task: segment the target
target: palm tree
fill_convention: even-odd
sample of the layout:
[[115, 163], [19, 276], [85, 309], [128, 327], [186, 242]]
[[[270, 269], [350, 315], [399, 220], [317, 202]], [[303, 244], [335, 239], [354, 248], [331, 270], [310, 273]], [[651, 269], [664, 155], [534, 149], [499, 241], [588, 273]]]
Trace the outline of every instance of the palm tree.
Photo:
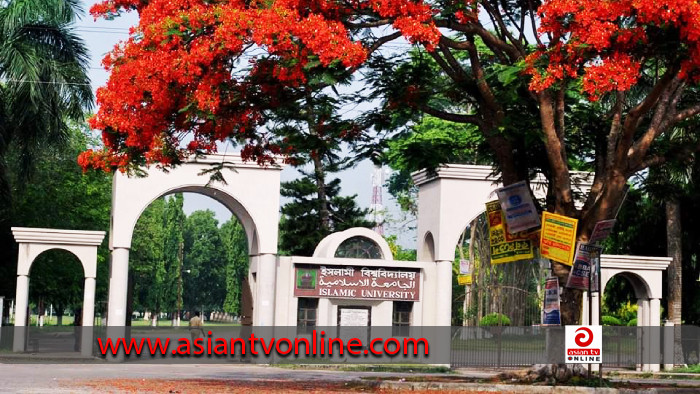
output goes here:
[[[693, 166], [694, 156], [686, 162], [668, 161], [650, 171], [645, 183], [647, 191], [652, 199], [663, 201], [665, 206], [666, 226], [667, 256], [672, 257], [672, 261], [667, 269], [667, 286], [668, 290], [667, 301], [668, 320], [677, 325], [682, 324], [682, 265], [683, 255], [682, 251], [681, 198], [688, 195], [693, 177]], [[695, 125], [688, 125], [684, 127], [677, 127], [661, 142], [675, 145], [692, 144], [697, 144]]]
[[84, 111], [92, 109], [93, 96], [87, 71], [89, 54], [82, 40], [75, 34], [73, 23], [83, 11], [77, 0], [8, 0], [0, 9], [0, 226], [7, 225], [9, 217], [10, 189], [7, 170], [7, 154], [11, 144], [17, 155], [18, 172], [26, 177], [30, 172], [34, 156], [43, 146], [64, 144], [68, 135], [67, 121], [83, 119]]

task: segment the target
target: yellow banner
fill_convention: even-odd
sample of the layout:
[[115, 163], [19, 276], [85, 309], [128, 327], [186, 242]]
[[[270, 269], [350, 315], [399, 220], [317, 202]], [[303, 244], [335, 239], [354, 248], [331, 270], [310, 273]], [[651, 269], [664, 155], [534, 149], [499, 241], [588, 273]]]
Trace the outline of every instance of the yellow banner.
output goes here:
[[461, 285], [471, 285], [472, 283], [472, 275], [470, 274], [467, 274], [463, 275], [458, 275], [457, 280], [458, 278], [458, 284]]
[[534, 258], [533, 244], [531, 240], [532, 232], [527, 232], [512, 234], [508, 233], [501, 207], [500, 202], [497, 200], [486, 203], [486, 210], [489, 227], [489, 235], [491, 255], [491, 264], [499, 264]]
[[541, 256], [570, 266], [573, 264], [573, 259], [575, 252], [577, 225], [578, 220], [576, 219], [548, 212], [544, 212], [542, 218], [542, 228], [540, 242], [540, 250]]

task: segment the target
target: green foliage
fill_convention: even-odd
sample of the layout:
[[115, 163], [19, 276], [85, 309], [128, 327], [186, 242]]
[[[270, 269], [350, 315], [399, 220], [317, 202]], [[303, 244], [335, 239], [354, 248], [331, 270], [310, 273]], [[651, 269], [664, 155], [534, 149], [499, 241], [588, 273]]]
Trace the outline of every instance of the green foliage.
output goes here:
[[[82, 121], [85, 109], [91, 109], [93, 97], [88, 76], [89, 54], [82, 40], [74, 33], [72, 24], [82, 11], [75, 1], [48, 0], [44, 1], [6, 1], [0, 8], [0, 77], [3, 82], [0, 86], [0, 227], [8, 226], [10, 218], [9, 210], [11, 193], [7, 166], [11, 164], [20, 170], [14, 175], [21, 175], [24, 181], [30, 176], [38, 154], [48, 146], [54, 147], [65, 146], [71, 135], [69, 121]], [[12, 161], [7, 156], [9, 148], [15, 149], [18, 154]], [[1, 228], [4, 232], [3, 237], [9, 236], [5, 228]]]
[[497, 313], [493, 313], [483, 316], [479, 322], [479, 326], [510, 326], [511, 322], [507, 315]]
[[432, 117], [426, 116], [408, 132], [391, 139], [387, 144], [386, 159], [391, 168], [397, 171], [390, 176], [388, 183], [388, 190], [397, 200], [403, 211], [416, 212], [416, 192], [410, 176], [411, 172], [426, 168], [430, 170], [434, 170], [443, 163], [459, 163], [480, 164], [490, 162], [479, 153], [485, 150], [483, 137], [479, 133], [475, 126], [451, 122]]
[[392, 168], [410, 173], [424, 168], [435, 169], [442, 163], [469, 163], [473, 164], [481, 162], [479, 151], [484, 148], [484, 140], [475, 126], [447, 121], [427, 116], [412, 128], [410, 133], [403, 137], [394, 139], [388, 142], [387, 158]]
[[628, 322], [637, 317], [637, 313], [638, 307], [636, 303], [632, 303], [628, 301], [628, 302], [620, 306], [616, 314], [617, 317], [623, 322]]
[[613, 316], [605, 315], [601, 317], [601, 322], [603, 326], [622, 326], [624, 325], [621, 320]]
[[166, 202], [164, 198], [159, 198], [146, 208], [137, 222], [132, 239], [132, 247], [130, 253], [130, 271], [133, 290], [134, 308], [148, 310], [155, 313], [167, 310], [164, 304], [166, 288], [166, 270], [164, 258], [165, 230], [163, 225], [165, 216], [165, 208]]
[[226, 259], [224, 246], [219, 233], [218, 223], [212, 210], [193, 212], [187, 219], [185, 226], [185, 249], [184, 268], [189, 271], [187, 278], [184, 282], [184, 307], [189, 310], [208, 309], [220, 309], [226, 297]]
[[234, 218], [232, 218], [221, 226], [220, 233], [225, 252], [226, 262], [226, 296], [223, 306], [223, 310], [228, 313], [236, 315], [241, 315], [242, 290], [243, 282], [248, 274], [249, 260], [246, 234], [239, 221]]
[[234, 315], [240, 312], [241, 285], [248, 272], [248, 257], [246, 235], [241, 225], [234, 217], [219, 227], [213, 211], [207, 210], [194, 211], [188, 218], [183, 212], [183, 194], [177, 194], [157, 199], [142, 214], [135, 228], [130, 257], [134, 299], [134, 309], [155, 312], [167, 312], [201, 310], [223, 310]]
[[[47, 146], [34, 157], [34, 172], [28, 180], [19, 165], [21, 150], [13, 146], [7, 154], [13, 165], [9, 166], [9, 179], [14, 186], [12, 191], [11, 222], [14, 226], [107, 231], [109, 227], [111, 200], [111, 175], [103, 173], [84, 174], [75, 159], [80, 152], [90, 146], [94, 146], [97, 142], [89, 136], [89, 132], [84, 125], [74, 124], [69, 131], [68, 139], [63, 146]], [[36, 304], [43, 300], [45, 305], [53, 304], [57, 313], [62, 314], [64, 309], [73, 309], [82, 306], [83, 269], [77, 258], [69, 253], [56, 250], [50, 250], [40, 255], [32, 266], [30, 285], [30, 301]], [[106, 300], [109, 252], [105, 241], [98, 249], [96, 300]], [[12, 264], [0, 264], [0, 278], [16, 278], [16, 254], [4, 261]], [[15, 280], [0, 280], [0, 294], [10, 297], [14, 295]], [[14, 240], [11, 247], [0, 250], [0, 254], [16, 252]], [[97, 303], [98, 312], [103, 304]]]
[[164, 287], [163, 310], [173, 311], [182, 309], [181, 294], [184, 245], [184, 228], [186, 216], [183, 210], [184, 200], [182, 193], [176, 193], [167, 200], [164, 212], [164, 219], [163, 223], [164, 233], [163, 255], [166, 274], [164, 280]]
[[412, 249], [405, 249], [396, 243], [397, 237], [396, 235], [386, 236], [385, 238], [392, 252], [394, 260], [403, 261], [416, 261], [417, 257], [416, 250]]
[[283, 218], [280, 223], [280, 249], [285, 253], [293, 255], [311, 256], [318, 243], [327, 235], [353, 227], [371, 227], [375, 224], [365, 219], [368, 211], [357, 207], [354, 196], [340, 196], [340, 180], [336, 178], [325, 184], [326, 202], [330, 217], [329, 228], [323, 228], [320, 223], [321, 200], [318, 196], [317, 186], [312, 177], [305, 177], [282, 184], [281, 195], [292, 200], [281, 208]]
[[[665, 213], [663, 198], [654, 198], [645, 188], [632, 188], [621, 208], [615, 230], [606, 244], [605, 253], [656, 256], [667, 256]], [[691, 165], [692, 181], [682, 188], [678, 188], [681, 210], [683, 261], [682, 265], [683, 291], [682, 307], [684, 324], [700, 324], [700, 284], [697, 280], [700, 276], [700, 232], [691, 213], [700, 210], [700, 163], [696, 160]], [[628, 302], [635, 303], [636, 297], [633, 289], [626, 280], [615, 275], [608, 284], [604, 294], [604, 309], [607, 314], [614, 314], [619, 306]], [[654, 192], [664, 193], [669, 192], [657, 184], [653, 186]], [[653, 176], [656, 183], [661, 175], [656, 172]], [[662, 306], [666, 306], [666, 300], [662, 297]], [[668, 291], [664, 287], [664, 294]]]
[[627, 326], [634, 327], [632, 326], [637, 326], [638, 321], [637, 318], [634, 318], [630, 320], [627, 324]]

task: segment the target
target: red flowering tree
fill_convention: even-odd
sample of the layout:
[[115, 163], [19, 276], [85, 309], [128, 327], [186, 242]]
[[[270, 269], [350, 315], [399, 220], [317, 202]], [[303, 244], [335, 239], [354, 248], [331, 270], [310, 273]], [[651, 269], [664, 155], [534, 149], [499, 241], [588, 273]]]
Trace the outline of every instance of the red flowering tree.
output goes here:
[[[700, 64], [700, 5], [692, 0], [523, 0], [519, 1], [479, 0], [347, 0], [206, 1], [198, 0], [110, 0], [92, 8], [93, 15], [111, 17], [125, 10], [137, 10], [140, 24], [132, 29], [131, 37], [103, 60], [112, 77], [98, 92], [99, 111], [90, 124], [103, 132], [105, 151], [87, 151], [79, 158], [82, 166], [110, 169], [150, 163], [177, 165], [189, 154], [215, 151], [215, 142], [229, 139], [244, 142], [243, 157], [267, 164], [280, 149], [264, 126], [270, 111], [290, 100], [303, 98], [305, 82], [321, 68], [349, 74], [380, 54], [375, 50], [402, 36], [426, 52], [438, 69], [415, 70], [416, 84], [405, 80], [385, 103], [385, 108], [407, 108], [448, 120], [477, 125], [494, 156], [506, 185], [528, 177], [535, 170], [543, 172], [550, 180], [547, 210], [579, 218], [579, 240], [586, 240], [597, 221], [612, 217], [622, 198], [627, 180], [634, 174], [651, 166], [688, 157], [700, 148], [693, 132], [678, 143], [661, 143], [668, 132], [688, 125], [688, 121], [700, 112], [695, 85]], [[570, 171], [574, 156], [595, 172], [594, 184], [581, 209], [576, 207]], [[580, 292], [566, 289], [562, 295], [562, 318], [567, 325], [579, 321]], [[439, 92], [424, 73], [435, 72], [446, 82]], [[584, 128], [576, 115], [581, 107], [593, 108]], [[554, 263], [554, 271], [564, 283], [570, 268]], [[532, 128], [520, 121], [527, 116], [537, 120]]]

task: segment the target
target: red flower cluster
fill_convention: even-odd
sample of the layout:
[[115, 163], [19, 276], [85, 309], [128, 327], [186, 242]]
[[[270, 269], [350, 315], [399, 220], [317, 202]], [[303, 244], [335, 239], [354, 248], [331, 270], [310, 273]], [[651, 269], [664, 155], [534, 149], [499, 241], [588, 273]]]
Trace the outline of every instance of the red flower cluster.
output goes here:
[[[530, 68], [526, 71], [533, 76], [530, 86], [533, 91], [540, 91], [565, 78], [583, 77], [583, 89], [593, 101], [608, 92], [629, 90], [639, 78], [641, 60], [657, 47], [650, 47], [650, 40], [661, 32], [675, 35], [688, 50], [687, 57], [683, 64], [683, 75], [697, 75], [700, 68], [700, 3], [694, 0], [548, 0], [540, 7], [541, 19], [540, 33], [550, 33], [553, 38], [547, 49], [542, 48], [527, 58]], [[666, 54], [668, 59], [679, 54]]]
[[97, 92], [98, 112], [90, 121], [90, 126], [103, 131], [104, 152], [85, 152], [80, 159], [80, 166], [106, 169], [144, 163], [177, 164], [190, 154], [215, 152], [217, 142], [232, 137], [248, 142], [242, 153], [244, 158], [265, 163], [273, 160], [272, 155], [280, 149], [269, 143], [262, 143], [257, 130], [262, 124], [264, 111], [278, 104], [277, 94], [283, 89], [298, 86], [306, 81], [306, 69], [312, 60], [323, 66], [340, 65], [350, 69], [361, 65], [367, 58], [366, 48], [352, 37], [343, 23], [359, 10], [367, 10], [394, 20], [394, 26], [410, 40], [430, 48], [436, 44], [440, 35], [432, 20], [434, 11], [421, 0], [379, 0], [348, 2], [325, 0], [280, 0], [266, 1], [220, 0], [108, 0], [91, 8], [93, 16], [112, 17], [122, 11], [135, 10], [139, 13], [139, 25], [131, 29], [131, 37], [103, 59], [103, 65], [111, 73], [109, 82]]

